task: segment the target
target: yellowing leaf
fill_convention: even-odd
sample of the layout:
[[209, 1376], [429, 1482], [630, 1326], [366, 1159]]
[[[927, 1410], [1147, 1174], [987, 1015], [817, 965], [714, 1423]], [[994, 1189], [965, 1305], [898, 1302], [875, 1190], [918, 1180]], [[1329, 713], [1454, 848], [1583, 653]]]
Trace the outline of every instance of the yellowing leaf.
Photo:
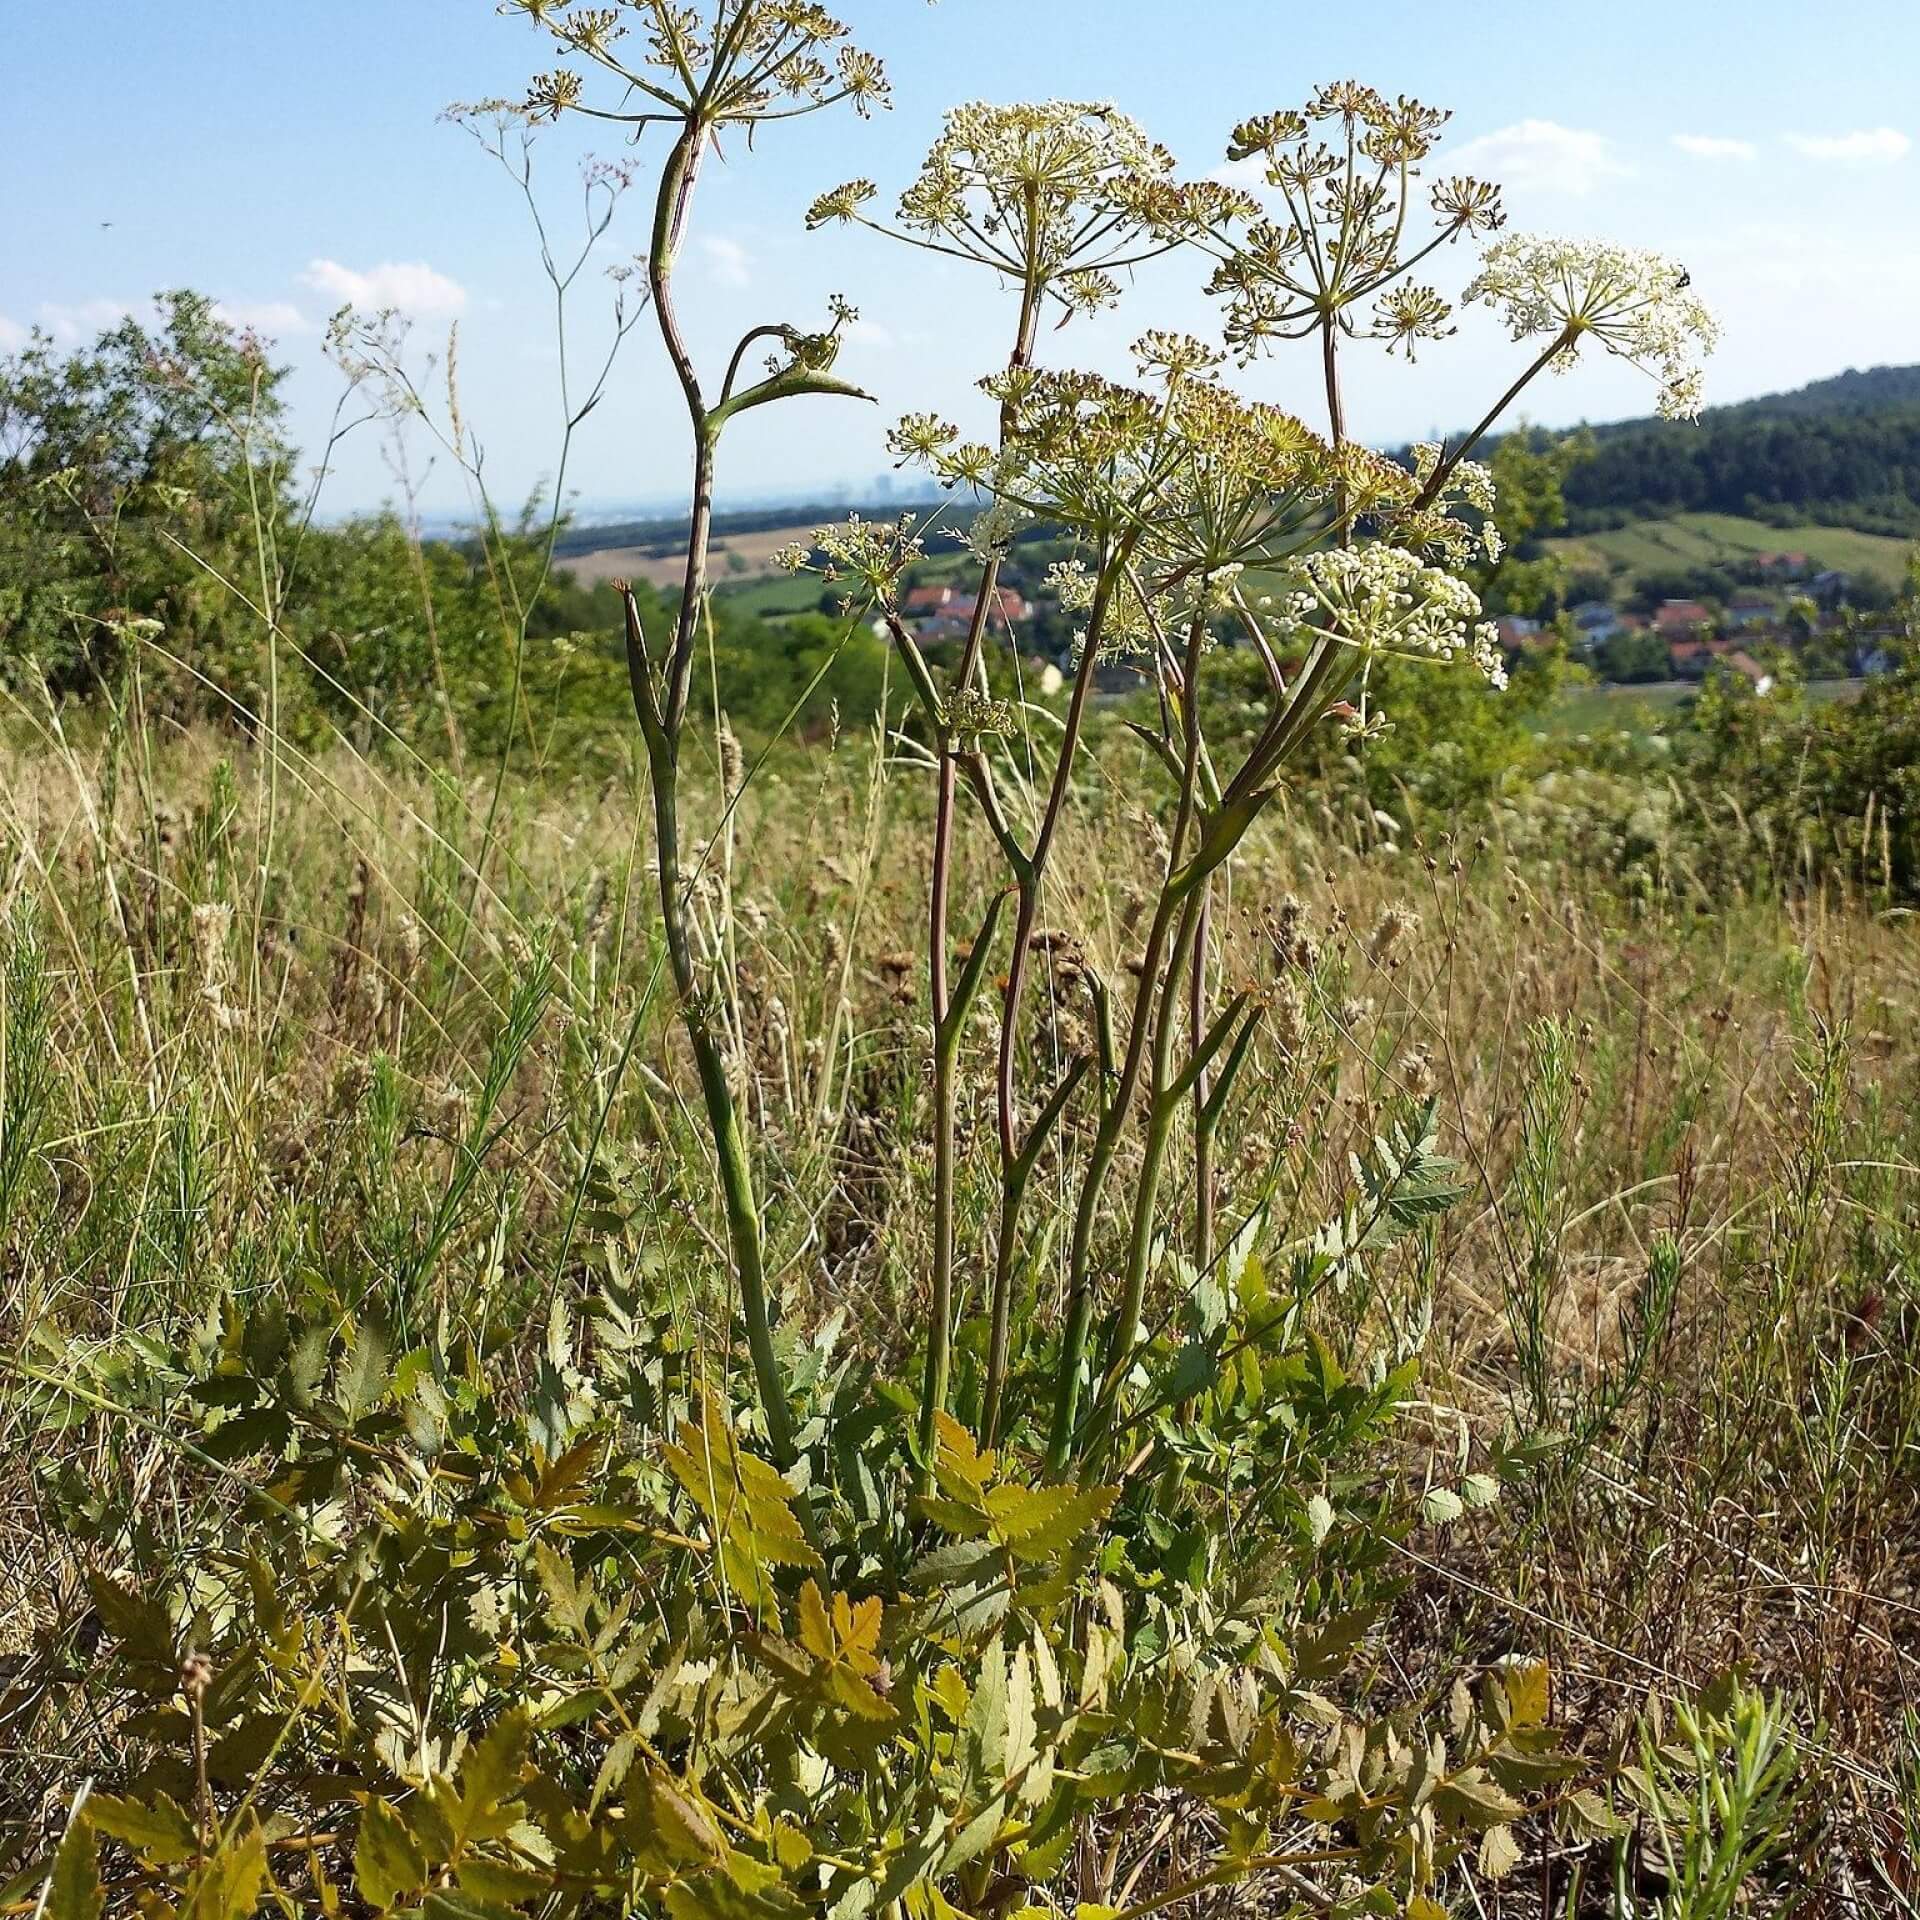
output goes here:
[[1118, 1489], [1052, 1486], [1034, 1489], [1008, 1485], [993, 1488], [985, 1498], [996, 1536], [1022, 1560], [1037, 1561], [1053, 1558], [1070, 1548], [1108, 1513], [1118, 1496]]
[[936, 1414], [934, 1474], [936, 1481], [948, 1498], [961, 1506], [981, 1507], [996, 1464], [993, 1453], [981, 1453], [968, 1430], [946, 1412]]
[[1546, 1661], [1515, 1663], [1504, 1671], [1503, 1680], [1509, 1706], [1510, 1724], [1517, 1728], [1536, 1727], [1545, 1723], [1551, 1708], [1551, 1671]]
[[802, 1647], [821, 1661], [832, 1662], [836, 1653], [834, 1632], [817, 1582], [810, 1579], [804, 1584], [799, 1597], [799, 1637]]
[[359, 1826], [354, 1862], [356, 1884], [363, 1902], [378, 1910], [388, 1909], [423, 1888], [430, 1870], [412, 1833], [393, 1806], [377, 1796], [368, 1801]]
[[258, 1909], [267, 1867], [265, 1834], [257, 1820], [251, 1820], [243, 1831], [220, 1846], [190, 1883], [180, 1909], [185, 1920], [252, 1920]]
[[766, 1570], [775, 1567], [818, 1569], [822, 1565], [793, 1510], [791, 1490], [773, 1467], [742, 1449], [719, 1401], [710, 1393], [703, 1396], [700, 1424], [682, 1423], [679, 1445], [668, 1445], [663, 1452], [675, 1477], [712, 1523], [726, 1573], [741, 1598], [764, 1614], [777, 1606], [777, 1595]]
[[813, 1844], [803, 1830], [790, 1820], [782, 1817], [773, 1824], [772, 1841], [775, 1857], [788, 1872], [798, 1872], [810, 1864], [814, 1856]]
[[948, 1664], [942, 1666], [927, 1689], [931, 1698], [941, 1709], [951, 1723], [957, 1727], [964, 1721], [970, 1704], [971, 1694], [968, 1684], [956, 1666]]

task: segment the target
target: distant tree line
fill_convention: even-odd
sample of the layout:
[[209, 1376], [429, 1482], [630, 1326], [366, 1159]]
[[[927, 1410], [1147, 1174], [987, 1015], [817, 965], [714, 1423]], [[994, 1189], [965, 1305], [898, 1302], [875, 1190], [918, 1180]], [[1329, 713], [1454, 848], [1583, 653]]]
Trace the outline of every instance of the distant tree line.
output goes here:
[[1745, 516], [1782, 525], [1812, 521], [1907, 537], [1920, 519], [1920, 366], [1844, 374], [1801, 391], [1710, 410], [1696, 424], [1643, 420], [1592, 429], [1592, 455], [1568, 476], [1565, 487], [1570, 531], [1592, 532], [1678, 512], [1707, 511]]

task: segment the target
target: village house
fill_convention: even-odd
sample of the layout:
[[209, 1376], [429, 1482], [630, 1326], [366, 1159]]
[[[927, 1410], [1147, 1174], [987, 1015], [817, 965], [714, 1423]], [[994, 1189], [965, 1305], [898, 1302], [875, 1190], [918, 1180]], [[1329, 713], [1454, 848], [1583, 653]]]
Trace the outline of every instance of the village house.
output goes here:
[[1777, 604], [1771, 596], [1751, 591], [1743, 591], [1736, 594], [1729, 600], [1726, 613], [1726, 622], [1733, 630], [1742, 631], [1771, 624], [1778, 615]]
[[1542, 624], [1539, 620], [1523, 616], [1503, 615], [1494, 622], [1500, 647], [1510, 654], [1532, 649], [1548, 644], [1550, 637], [1542, 634]]
[[1684, 637], [1672, 641], [1669, 648], [1670, 668], [1676, 678], [1703, 679], [1715, 662], [1729, 660], [1736, 650], [1736, 643], [1730, 639], [1708, 635], [1697, 637]]
[[[938, 641], [964, 637], [970, 629], [975, 603], [974, 592], [949, 585], [929, 585], [909, 590], [903, 611], [923, 641]], [[1033, 606], [1012, 587], [997, 587], [991, 615], [994, 625], [1008, 629], [1033, 617]]]
[[1656, 611], [1654, 618], [1655, 630], [1662, 636], [1671, 639], [1691, 638], [1700, 635], [1712, 626], [1714, 617], [1710, 609], [1697, 600], [1665, 600]]
[[1603, 601], [1587, 601], [1570, 608], [1570, 614], [1583, 645], [1589, 649], [1596, 648], [1624, 630], [1621, 616], [1611, 604]]

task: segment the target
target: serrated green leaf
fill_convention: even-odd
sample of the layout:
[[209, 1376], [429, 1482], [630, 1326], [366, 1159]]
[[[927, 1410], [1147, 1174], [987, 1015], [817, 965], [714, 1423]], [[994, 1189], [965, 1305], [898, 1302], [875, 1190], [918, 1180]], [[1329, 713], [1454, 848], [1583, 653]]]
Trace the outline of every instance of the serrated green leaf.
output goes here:
[[508, 1830], [520, 1817], [509, 1805], [518, 1799], [531, 1732], [530, 1715], [522, 1708], [508, 1713], [477, 1742], [470, 1747], [459, 1770], [457, 1804], [450, 1812], [458, 1844]]
[[164, 1793], [157, 1794], [151, 1804], [110, 1795], [92, 1795], [87, 1804], [87, 1815], [97, 1831], [125, 1844], [153, 1866], [164, 1867], [179, 1865], [193, 1859], [199, 1844], [194, 1824], [183, 1808]]
[[267, 1870], [266, 1836], [256, 1819], [221, 1845], [189, 1883], [180, 1911], [186, 1920], [252, 1920], [258, 1908]]

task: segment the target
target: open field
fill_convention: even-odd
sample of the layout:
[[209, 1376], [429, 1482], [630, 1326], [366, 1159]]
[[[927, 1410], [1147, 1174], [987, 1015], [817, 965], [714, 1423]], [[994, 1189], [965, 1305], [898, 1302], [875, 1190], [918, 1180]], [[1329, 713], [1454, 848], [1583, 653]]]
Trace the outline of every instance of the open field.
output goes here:
[[1805, 552], [1815, 570], [1836, 569], [1873, 577], [1892, 587], [1904, 578], [1912, 543], [1894, 538], [1821, 525], [1779, 527], [1730, 515], [1695, 513], [1639, 522], [1614, 530], [1553, 540], [1546, 544], [1571, 567], [1631, 575], [1664, 568], [1736, 565], [1760, 553]]
[[[1314, 940], [1303, 1025], [1261, 1038], [1245, 1112], [1218, 1142], [1231, 1193], [1265, 1193], [1274, 1251], [1345, 1205], [1348, 1157], [1430, 1086], [1465, 1202], [1313, 1318], [1349, 1365], [1427, 1324], [1418, 1404], [1355, 1484], [1413, 1491], [1484, 1471], [1501, 1496], [1463, 1521], [1438, 1505], [1404, 1542], [1391, 1657], [1410, 1681], [1522, 1644], [1555, 1660], [1566, 1718], [1596, 1750], [1624, 1735], [1649, 1686], [1697, 1686], [1731, 1661], [1794, 1693], [1837, 1831], [1870, 1848], [1897, 1797], [1901, 1705], [1920, 1685], [1912, 1548], [1920, 1527], [1919, 1243], [1920, 973], [1909, 932], [1834, 897], [1799, 900], [1622, 897], [1589, 852], [1555, 853], [1549, 798], [1510, 810], [1498, 840], [1396, 854], [1363, 816], [1303, 815], [1262, 830], [1220, 910], [1220, 978], [1272, 975], [1271, 915], [1294, 895]], [[583, 1377], [616, 1391], [607, 1276], [644, 1273], [686, 1340], [725, 1349], [727, 1316], [714, 1187], [659, 969], [631, 789], [515, 783], [497, 845], [483, 853], [484, 783], [452, 802], [429, 778], [336, 753], [287, 763], [277, 817], [266, 765], [202, 735], [118, 759], [41, 740], [0, 759], [8, 902], [13, 1139], [33, 1092], [38, 1157], [0, 1191], [14, 1261], [0, 1299], [9, 1349], [114, 1397], [146, 1395], [143, 1355], [188, 1338], [224, 1300], [304, 1299], [332, 1273], [404, 1343], [436, 1325], [498, 1340], [536, 1376], [551, 1301], [575, 1318]], [[923, 896], [924, 783], [858, 741], [771, 767], [734, 818], [700, 891], [702, 940], [736, 985], [728, 1054], [747, 1115], [783, 1318], [801, 1341], [849, 1316], [875, 1362], [904, 1360], [926, 1319], [925, 984], [903, 960]], [[0, 1648], [68, 1647], [88, 1616], [85, 1543], [44, 1516], [71, 1497], [41, 1451], [48, 1402], [0, 1375]], [[1091, 931], [1093, 962], [1118, 970], [1153, 850], [1134, 806], [1141, 756], [1114, 741], [1075, 796], [1048, 914]], [[137, 1482], [184, 1542], [220, 1505], [189, 1457], [81, 1403], [65, 1441], [101, 1487]], [[9, 1736], [37, 1759], [0, 1790], [0, 1823], [37, 1820], [54, 1778], [98, 1762], [81, 1695], [38, 1691]], [[1628, 1378], [1653, 1249], [1672, 1246], [1675, 1300]], [[1041, 1242], [1026, 1337], [1043, 1349], [1058, 1312], [1056, 1250]], [[1500, 1466], [1518, 1434], [1583, 1433], [1573, 1451]], [[1373, 963], [1384, 913], [1405, 906], [1419, 919], [1391, 965]], [[961, 1173], [965, 1208], [986, 1204], [985, 1139], [972, 1135]], [[280, 884], [263, 897], [250, 880], [269, 836]], [[970, 920], [989, 874], [969, 861], [960, 893]], [[1050, 984], [1063, 1034], [1075, 1019], [1066, 972]], [[703, 837], [719, 817], [710, 790], [693, 800]], [[978, 1315], [980, 1275], [966, 1273], [963, 1319]]]
[[[685, 552], [662, 554], [637, 548], [612, 548], [564, 559], [559, 565], [585, 587], [618, 578], [642, 579], [660, 588], [675, 589], [684, 581], [687, 559]], [[810, 538], [817, 523], [721, 536], [711, 549], [715, 585], [724, 587], [731, 578], [749, 578], [772, 574], [772, 555], [783, 546]]]
[[[457, 29], [369, 3], [110, 60], [35, 19], [46, 234], [85, 246], [0, 316], [0, 1920], [1920, 1920], [1920, 549], [1733, 514], [1675, 515], [1541, 548], [1545, 532], [1683, 499], [1903, 529], [1920, 469], [1920, 368], [1869, 368], [1726, 411], [1708, 405], [1721, 332], [1671, 219], [1588, 240], [1509, 230], [1560, 163], [1618, 176], [1583, 126], [1616, 126], [1601, 63], [1503, 35], [1439, 62], [1456, 102], [1397, 92], [1419, 48], [1397, 30], [1392, 96], [1339, 74], [1380, 13], [1198, 9], [1184, 34], [1138, 1], [1004, 10], [808, 0], [509, 0]], [[1588, 664], [1707, 677], [1641, 687], [1595, 684], [1580, 655], [1571, 605], [1693, 595], [1777, 666], [1669, 643], [1672, 605]], [[1551, 374], [1592, 349], [1660, 419], [1595, 429], [1580, 447], [1525, 427]], [[466, 206], [434, 150], [401, 138], [466, 75], [479, 158], [524, 243]], [[86, 141], [157, 101], [207, 136], [139, 148], [141, 194], [113, 197]], [[1853, 577], [1749, 622], [1730, 578], [1766, 550]], [[1618, 211], [1757, 146], [1702, 135], [1647, 150]], [[1060, 69], [1028, 100], [932, 116], [950, 81], [1033, 64], [1057, 40]], [[804, 121], [897, 100], [868, 168], [806, 149]], [[1462, 378], [1389, 375], [1483, 304], [1511, 337], [1470, 350]], [[1774, 344], [1790, 359], [1867, 341], [1874, 249], [1849, 252], [1849, 323]], [[1374, 426], [1448, 394], [1480, 426], [1388, 457]], [[1899, 157], [1878, 131], [1787, 136], [1805, 158]], [[1216, 122], [1178, 157], [1122, 101]], [[1745, 61], [1754, 124], [1814, 125]], [[1242, 91], [1332, 53], [1302, 106]], [[164, 293], [100, 266], [184, 254]], [[1647, 85], [1697, 89], [1703, 47], [1678, 49]], [[284, 242], [232, 261], [254, 199]], [[1517, 197], [1451, 159], [1509, 160]]]
[[[1700, 683], [1691, 681], [1660, 682], [1566, 688], [1544, 717], [1547, 730], [1554, 734], [1575, 735], [1622, 729], [1641, 736], [1658, 729], [1700, 692]], [[1857, 679], [1808, 681], [1805, 696], [1815, 705], [1857, 698], [1866, 683]]]

